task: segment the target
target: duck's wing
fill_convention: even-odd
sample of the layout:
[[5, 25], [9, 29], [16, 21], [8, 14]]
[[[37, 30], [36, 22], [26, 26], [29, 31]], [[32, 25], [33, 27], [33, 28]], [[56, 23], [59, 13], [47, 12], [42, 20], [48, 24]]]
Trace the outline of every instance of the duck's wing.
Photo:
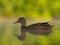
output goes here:
[[35, 26], [40, 26], [42, 24], [40, 23], [35, 23], [37, 24], [32, 24], [28, 26], [27, 27], [27, 28]]
[[42, 22], [44, 23], [40, 23], [32, 24], [26, 27], [28, 27], [39, 26], [46, 24], [49, 25], [48, 23], [50, 22]]
[[[28, 31], [29, 30], [39, 30], [44, 27], [46, 27], [44, 25], [46, 24], [44, 23], [35, 23], [37, 24], [33, 24], [26, 27]], [[47, 23], [47, 25], [48, 25], [48, 24]]]
[[27, 26], [26, 25], [27, 30], [40, 30], [42, 28], [49, 27], [53, 27], [47, 23], [49, 22], [45, 22], [43, 23], [38, 23]]
[[44, 23], [40, 23], [43, 24], [48, 24], [50, 22], [42, 22]]

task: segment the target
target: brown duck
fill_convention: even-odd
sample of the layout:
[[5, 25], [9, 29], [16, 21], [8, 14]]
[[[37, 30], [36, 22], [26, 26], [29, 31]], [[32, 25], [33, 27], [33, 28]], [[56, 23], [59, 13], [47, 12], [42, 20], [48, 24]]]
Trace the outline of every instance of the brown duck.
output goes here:
[[17, 36], [19, 40], [24, 40], [26, 36], [26, 32], [29, 32], [34, 34], [43, 35], [47, 35], [51, 33], [52, 31], [53, 25], [52, 27], [49, 23], [48, 25], [49, 22], [38, 23], [27, 26], [26, 25], [26, 19], [23, 17], [22, 17], [17, 20], [19, 21], [17, 21], [13, 24], [17, 23], [21, 23], [21, 35], [19, 36], [15, 34], [15, 36]]

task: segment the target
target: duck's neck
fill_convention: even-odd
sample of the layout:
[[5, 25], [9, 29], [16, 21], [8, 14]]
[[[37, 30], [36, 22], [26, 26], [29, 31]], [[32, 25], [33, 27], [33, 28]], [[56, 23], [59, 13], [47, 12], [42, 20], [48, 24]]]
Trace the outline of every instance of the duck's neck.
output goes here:
[[26, 27], [25, 29], [26, 25], [26, 22], [22, 22], [24, 23], [20, 23], [22, 24], [21, 27], [21, 36], [19, 38], [20, 40], [24, 40], [26, 36], [26, 31], [25, 33], [26, 29], [25, 31]]
[[27, 21], [21, 23], [22, 26], [26, 26], [26, 22]]

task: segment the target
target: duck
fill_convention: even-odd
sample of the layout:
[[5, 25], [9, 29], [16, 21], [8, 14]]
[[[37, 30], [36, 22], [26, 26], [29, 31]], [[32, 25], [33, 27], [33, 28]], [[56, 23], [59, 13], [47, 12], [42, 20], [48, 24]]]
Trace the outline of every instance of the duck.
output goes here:
[[32, 34], [41, 35], [48, 35], [52, 32], [52, 28], [55, 26], [52, 26], [48, 23], [50, 22], [47, 22], [37, 23], [26, 26], [26, 19], [24, 17], [20, 17], [15, 23], [14, 21], [14, 24], [19, 23], [21, 23], [21, 28], [20, 26], [21, 30], [21, 35], [19, 35], [15, 34], [16, 37], [20, 40], [24, 40], [26, 37], [26, 32], [28, 32]]

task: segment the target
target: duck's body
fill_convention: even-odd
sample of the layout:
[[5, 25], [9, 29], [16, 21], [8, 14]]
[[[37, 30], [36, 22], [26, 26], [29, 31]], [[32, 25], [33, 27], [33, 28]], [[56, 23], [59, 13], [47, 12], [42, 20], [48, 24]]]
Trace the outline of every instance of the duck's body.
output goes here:
[[27, 26], [25, 31], [35, 34], [41, 34], [39, 35], [43, 34], [41, 35], [46, 35], [50, 33], [51, 31], [52, 33], [52, 26], [51, 26], [48, 24], [36, 23], [38, 24], [35, 24]]
[[24, 17], [20, 17], [22, 18], [19, 18], [17, 22], [14, 23], [21, 23], [22, 24], [21, 27], [21, 36], [17, 37], [21, 40], [24, 40], [26, 36], [26, 32], [29, 32], [35, 34], [43, 35], [47, 35], [51, 33], [52, 31], [52, 27], [54, 26], [49, 25], [48, 22], [38, 23], [27, 26], [26, 25], [26, 21]]

